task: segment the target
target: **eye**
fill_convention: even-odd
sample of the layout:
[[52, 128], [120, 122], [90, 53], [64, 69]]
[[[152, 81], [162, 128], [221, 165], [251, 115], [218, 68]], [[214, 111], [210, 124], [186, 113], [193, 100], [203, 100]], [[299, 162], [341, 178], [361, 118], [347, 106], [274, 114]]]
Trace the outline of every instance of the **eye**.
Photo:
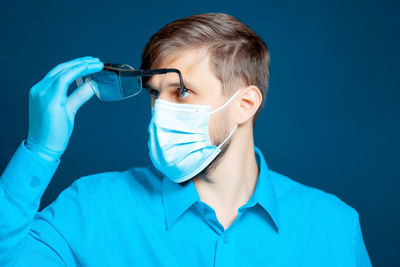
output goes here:
[[181, 98], [185, 98], [191, 94], [189, 90], [181, 90], [179, 87], [178, 91], [179, 89], [179, 97]]
[[149, 91], [150, 95], [156, 97], [154, 98], [158, 98], [158, 97], [160, 93], [158, 90], [151, 88], [149, 88]]

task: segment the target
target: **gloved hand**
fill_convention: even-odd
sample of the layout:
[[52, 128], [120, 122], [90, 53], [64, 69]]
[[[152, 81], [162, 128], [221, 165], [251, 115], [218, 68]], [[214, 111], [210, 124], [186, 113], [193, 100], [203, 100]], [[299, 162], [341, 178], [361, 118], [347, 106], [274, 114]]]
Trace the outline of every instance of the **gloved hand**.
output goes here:
[[58, 65], [54, 68], [38, 83], [31, 88], [29, 94], [29, 130], [28, 137], [26, 141], [26, 147], [47, 161], [56, 161], [63, 154], [67, 147], [73, 128], [75, 116], [79, 108], [93, 96], [94, 92], [91, 86], [96, 86], [95, 82], [90, 85], [87, 81], [67, 96], [68, 87], [76, 78], [102, 70], [104, 65], [98, 58], [88, 57], [83, 57], [66, 62]]

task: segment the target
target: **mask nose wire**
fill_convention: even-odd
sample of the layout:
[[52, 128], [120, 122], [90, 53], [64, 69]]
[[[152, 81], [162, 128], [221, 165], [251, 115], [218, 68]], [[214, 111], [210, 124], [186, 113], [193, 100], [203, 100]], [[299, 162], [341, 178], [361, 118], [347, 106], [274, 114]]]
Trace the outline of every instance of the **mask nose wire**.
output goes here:
[[239, 89], [228, 101], [218, 108], [213, 111], [212, 111], [209, 113], [210, 115], [219, 111], [226, 107], [239, 93], [242, 89]]

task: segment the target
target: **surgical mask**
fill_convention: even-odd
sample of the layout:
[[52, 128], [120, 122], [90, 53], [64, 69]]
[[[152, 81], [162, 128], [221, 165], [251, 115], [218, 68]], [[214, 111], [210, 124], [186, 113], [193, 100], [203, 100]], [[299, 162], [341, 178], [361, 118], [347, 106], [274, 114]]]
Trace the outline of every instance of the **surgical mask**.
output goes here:
[[148, 127], [149, 135], [148, 145], [150, 158], [155, 167], [175, 183], [180, 183], [190, 179], [199, 173], [209, 165], [217, 156], [222, 151], [221, 148], [237, 129], [237, 124], [234, 128], [222, 143], [216, 146], [211, 142], [208, 131], [209, 126], [210, 116], [226, 107], [240, 91], [239, 89], [224, 105], [213, 111], [211, 106], [173, 103], [156, 98], [152, 111], [152, 118]]

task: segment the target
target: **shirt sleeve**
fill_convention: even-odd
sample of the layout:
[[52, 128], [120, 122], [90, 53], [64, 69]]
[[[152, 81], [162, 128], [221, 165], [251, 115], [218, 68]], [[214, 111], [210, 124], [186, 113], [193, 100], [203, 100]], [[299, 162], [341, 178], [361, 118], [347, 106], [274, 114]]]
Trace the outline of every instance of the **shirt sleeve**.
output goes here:
[[41, 198], [51, 179], [60, 163], [60, 159], [53, 162], [46, 161], [27, 149], [23, 140], [10, 160], [8, 164], [0, 177], [0, 266], [13, 266], [18, 262], [18, 266], [50, 266], [42, 264], [32, 264], [35, 262], [51, 263], [51, 266], [62, 266], [62, 262], [57, 252], [49, 247], [44, 243], [38, 240], [30, 230], [39, 207]]
[[[96, 223], [96, 212], [94, 203], [95, 191], [88, 190], [87, 180], [82, 177], [76, 180], [68, 187], [61, 192], [55, 201], [41, 211], [35, 214], [35, 218], [29, 233], [32, 246], [27, 246], [24, 254], [26, 258], [34, 257], [38, 263], [56, 260], [63, 263], [63, 266], [85, 266], [87, 261], [86, 257], [92, 256], [91, 251], [97, 230]], [[44, 253], [45, 250], [50, 253]]]

